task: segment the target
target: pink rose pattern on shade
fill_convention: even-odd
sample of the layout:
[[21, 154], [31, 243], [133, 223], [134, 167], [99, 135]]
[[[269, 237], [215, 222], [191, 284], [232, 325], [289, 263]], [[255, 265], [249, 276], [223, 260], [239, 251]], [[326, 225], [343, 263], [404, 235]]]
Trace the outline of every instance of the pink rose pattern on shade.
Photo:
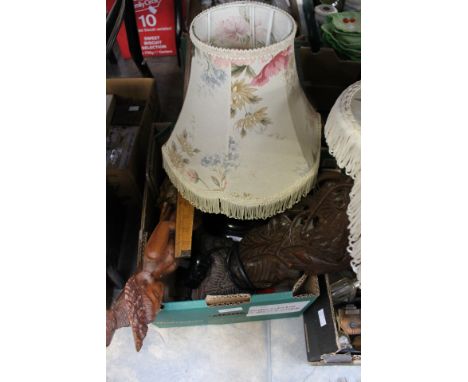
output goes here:
[[269, 80], [269, 79], [277, 74], [282, 70], [286, 69], [289, 62], [291, 51], [291, 47], [289, 47], [282, 51], [275, 56], [274, 56], [272, 60], [265, 65], [258, 75], [253, 78], [250, 85], [257, 86], [262, 86], [266, 84]]
[[186, 173], [188, 177], [191, 181], [195, 183], [199, 181], [199, 177], [197, 172], [193, 169], [189, 169]]
[[244, 39], [249, 36], [250, 25], [245, 19], [239, 16], [237, 16], [222, 20], [218, 23], [216, 32], [217, 36], [222, 36], [222, 40], [226, 40], [231, 43], [234, 42], [236, 43], [243, 42]]

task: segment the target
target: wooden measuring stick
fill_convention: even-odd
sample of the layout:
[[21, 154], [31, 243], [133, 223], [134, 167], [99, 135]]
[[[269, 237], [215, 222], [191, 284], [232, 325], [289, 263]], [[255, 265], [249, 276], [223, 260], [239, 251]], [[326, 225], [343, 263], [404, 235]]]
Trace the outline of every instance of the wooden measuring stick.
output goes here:
[[192, 237], [194, 214], [194, 207], [185, 199], [178, 192], [177, 203], [176, 217], [175, 240], [175, 258], [183, 258], [190, 257], [191, 251], [192, 241]]

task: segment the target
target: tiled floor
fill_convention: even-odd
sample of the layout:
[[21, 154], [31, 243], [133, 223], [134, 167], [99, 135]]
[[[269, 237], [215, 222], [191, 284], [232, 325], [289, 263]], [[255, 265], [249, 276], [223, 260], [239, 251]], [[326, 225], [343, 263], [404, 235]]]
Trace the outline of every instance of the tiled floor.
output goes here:
[[139, 354], [135, 351], [130, 327], [117, 331], [111, 344], [107, 349], [107, 380], [111, 382], [151, 382], [155, 381], [182, 382], [190, 381], [195, 382], [291, 382], [295, 381], [308, 382], [360, 382], [360, 366], [313, 366], [307, 363], [302, 317], [268, 321], [234, 324], [160, 329], [151, 324], [143, 346]]

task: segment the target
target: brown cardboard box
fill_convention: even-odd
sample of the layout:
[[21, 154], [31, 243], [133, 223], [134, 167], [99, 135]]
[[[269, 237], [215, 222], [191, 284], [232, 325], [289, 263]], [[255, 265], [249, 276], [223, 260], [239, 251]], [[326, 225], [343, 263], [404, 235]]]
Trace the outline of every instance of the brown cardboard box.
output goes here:
[[350, 85], [361, 79], [361, 63], [347, 60], [343, 60], [338, 57], [333, 49], [322, 47], [319, 52], [313, 53], [309, 47], [301, 46], [296, 51], [296, 57], [298, 72], [303, 89], [312, 105], [321, 113], [328, 114], [339, 95]]
[[157, 90], [156, 80], [151, 78], [112, 78], [106, 80], [106, 94], [114, 94], [117, 99], [122, 98], [136, 101], [136, 103], [145, 102], [144, 110], [141, 113], [141, 120], [135, 125], [142, 126], [141, 137], [139, 142], [140, 150], [139, 156], [142, 163], [145, 161], [148, 146], [147, 146], [150, 128], [152, 123], [157, 121], [160, 111], [159, 100]]
[[[125, 204], [135, 204], [140, 206], [144, 181], [145, 162], [147, 154], [150, 128], [152, 123], [156, 121], [160, 111], [155, 79], [146, 78], [114, 78], [106, 80], [106, 94], [114, 95], [116, 102], [111, 125], [107, 138], [108, 144], [107, 182]], [[114, 142], [110, 137], [113, 132]]]

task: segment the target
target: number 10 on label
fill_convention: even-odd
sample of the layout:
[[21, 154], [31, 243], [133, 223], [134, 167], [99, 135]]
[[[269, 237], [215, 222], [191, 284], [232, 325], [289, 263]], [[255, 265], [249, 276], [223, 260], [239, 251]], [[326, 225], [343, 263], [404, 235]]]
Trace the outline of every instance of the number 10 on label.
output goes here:
[[152, 27], [156, 26], [157, 20], [156, 21], [156, 16], [152, 14], [147, 14], [149, 15], [143, 15], [138, 17], [138, 18], [141, 22], [144, 28], [147, 27]]

